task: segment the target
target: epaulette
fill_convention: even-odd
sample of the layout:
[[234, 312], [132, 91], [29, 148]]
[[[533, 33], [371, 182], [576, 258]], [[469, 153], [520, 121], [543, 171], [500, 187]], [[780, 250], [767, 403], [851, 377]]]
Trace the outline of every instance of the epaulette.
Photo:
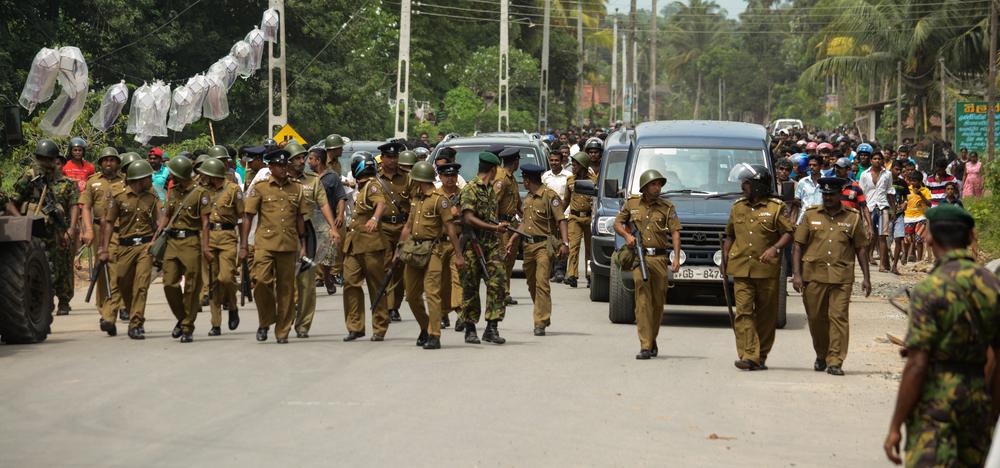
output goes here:
[[814, 206], [810, 206], [805, 210], [808, 211], [816, 211], [822, 208], [822, 205], [812, 205]]

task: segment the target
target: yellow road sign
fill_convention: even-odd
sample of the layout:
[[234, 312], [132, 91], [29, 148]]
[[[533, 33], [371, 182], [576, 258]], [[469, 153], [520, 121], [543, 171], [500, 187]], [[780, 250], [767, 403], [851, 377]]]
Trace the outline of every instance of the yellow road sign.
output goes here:
[[286, 124], [278, 133], [274, 135], [274, 140], [280, 144], [285, 141], [289, 140], [293, 140], [297, 141], [300, 145], [306, 145], [306, 141], [290, 124]]

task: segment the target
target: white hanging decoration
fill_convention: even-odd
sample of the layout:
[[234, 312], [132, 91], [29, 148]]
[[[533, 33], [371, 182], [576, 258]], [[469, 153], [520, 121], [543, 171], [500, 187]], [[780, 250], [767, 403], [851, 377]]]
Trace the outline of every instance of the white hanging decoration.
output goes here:
[[276, 9], [271, 8], [265, 11], [263, 15], [260, 28], [263, 33], [266, 40], [272, 42], [277, 42], [278, 36], [278, 30], [280, 22], [280, 18]]
[[152, 136], [164, 137], [168, 136], [167, 122], [171, 103], [171, 90], [169, 85], [157, 80], [152, 86], [152, 90], [154, 101], [154, 105], [149, 124], [148, 131], [144, 132]]
[[60, 70], [58, 81], [63, 90], [71, 97], [75, 97], [80, 93], [86, 94], [88, 87], [88, 67], [81, 51], [76, 47], [62, 47], [59, 49], [60, 59]]
[[263, 32], [255, 26], [254, 29], [247, 34], [244, 41], [248, 43], [251, 49], [251, 68], [254, 72], [260, 69], [264, 51], [265, 37]]
[[128, 99], [128, 89], [123, 80], [118, 84], [112, 85], [106, 92], [99, 108], [93, 115], [90, 120], [91, 125], [100, 132], [105, 132], [114, 125], [115, 122], [120, 115]]
[[79, 49], [75, 47], [61, 47], [59, 51], [59, 71], [57, 80], [62, 90], [55, 102], [47, 111], [39, 125], [40, 129], [47, 134], [58, 137], [65, 137], [69, 135], [75, 122], [82, 112], [85, 105], [89, 87], [88, 82], [88, 68], [85, 60]]
[[192, 101], [190, 113], [188, 115], [185, 124], [190, 124], [198, 120], [202, 117], [202, 110], [210, 85], [210, 81], [203, 75], [199, 74], [187, 80], [186, 88], [192, 93]]
[[209, 68], [208, 75], [211, 76], [213, 75], [217, 77], [225, 84], [227, 91], [230, 89], [235, 82], [238, 75], [238, 71], [239, 65], [236, 59], [229, 54], [215, 63]]
[[60, 55], [58, 50], [49, 48], [41, 48], [36, 54], [32, 61], [25, 84], [19, 99], [19, 104], [27, 110], [30, 115], [38, 104], [48, 101], [53, 95], [55, 83], [59, 73]]
[[235, 59], [238, 65], [237, 70], [237, 74], [247, 80], [254, 72], [252, 61], [252, 50], [249, 44], [245, 41], [239, 41], [232, 47], [229, 55]]
[[179, 132], [183, 130], [187, 123], [187, 119], [190, 112], [193, 101], [193, 95], [184, 84], [175, 88], [172, 96], [167, 127], [171, 130]]
[[228, 89], [226, 85], [217, 75], [209, 74], [206, 78], [209, 84], [208, 90], [203, 107], [203, 117], [216, 121], [226, 118], [229, 114], [229, 110], [227, 96]]

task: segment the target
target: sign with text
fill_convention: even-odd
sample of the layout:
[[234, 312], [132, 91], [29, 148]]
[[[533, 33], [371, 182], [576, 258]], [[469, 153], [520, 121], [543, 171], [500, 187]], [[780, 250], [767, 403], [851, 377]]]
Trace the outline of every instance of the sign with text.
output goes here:
[[[957, 102], [956, 109], [955, 143], [953, 147], [956, 151], [961, 148], [967, 148], [970, 152], [975, 151], [981, 154], [986, 150], [987, 144], [988, 110], [990, 106], [985, 102]], [[1000, 143], [1000, 104], [996, 104], [993, 110], [997, 123], [994, 129], [995, 141]]]

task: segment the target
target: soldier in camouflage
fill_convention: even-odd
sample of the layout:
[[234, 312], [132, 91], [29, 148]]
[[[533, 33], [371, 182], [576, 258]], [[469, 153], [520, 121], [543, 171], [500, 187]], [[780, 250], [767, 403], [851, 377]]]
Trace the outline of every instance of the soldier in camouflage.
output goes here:
[[997, 418], [1000, 399], [1000, 374], [987, 356], [992, 348], [994, 357], [1000, 348], [1000, 279], [976, 263], [968, 247], [974, 238], [974, 218], [958, 206], [943, 204], [926, 212], [929, 228], [928, 244], [938, 260], [929, 276], [915, 286], [910, 294], [909, 326], [905, 344], [907, 361], [902, 375], [897, 402], [884, 447], [887, 457], [898, 465], [904, 461], [899, 449], [902, 424], [906, 424], [905, 466], [983, 466], [991, 442], [993, 425]]
[[28, 215], [39, 214], [45, 217], [46, 234], [44, 238], [50, 269], [52, 273], [54, 293], [58, 299], [57, 315], [67, 315], [71, 309], [69, 303], [74, 293], [72, 264], [73, 258], [71, 233], [76, 231], [79, 190], [75, 182], [63, 176], [57, 169], [57, 160], [59, 156], [59, 148], [53, 140], [43, 139], [37, 142], [35, 152], [36, 164], [30, 168], [14, 183], [11, 196], [12, 207], [16, 210], [15, 214]]

